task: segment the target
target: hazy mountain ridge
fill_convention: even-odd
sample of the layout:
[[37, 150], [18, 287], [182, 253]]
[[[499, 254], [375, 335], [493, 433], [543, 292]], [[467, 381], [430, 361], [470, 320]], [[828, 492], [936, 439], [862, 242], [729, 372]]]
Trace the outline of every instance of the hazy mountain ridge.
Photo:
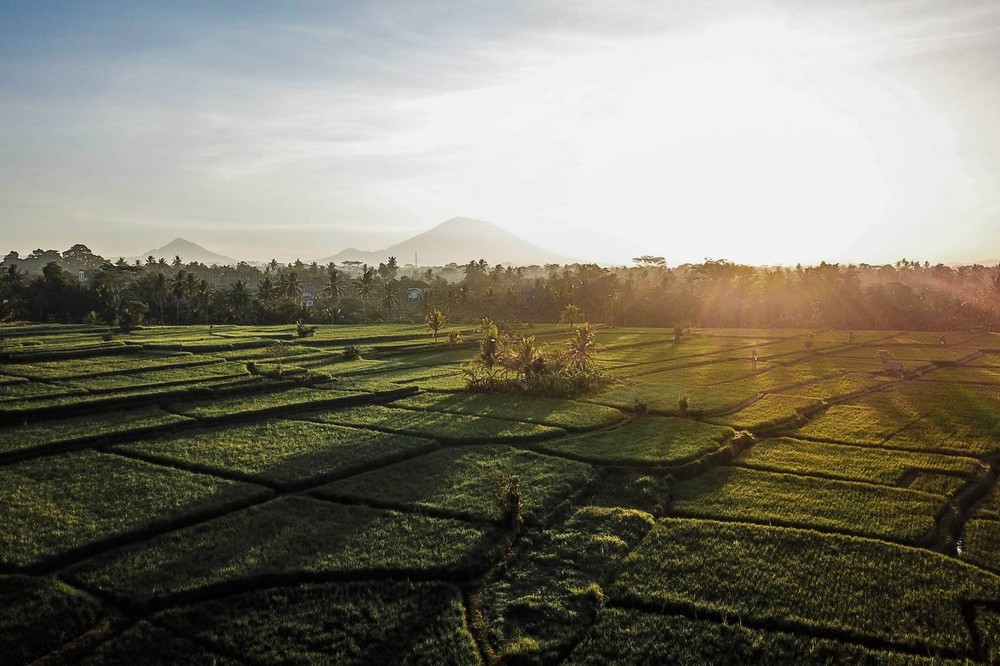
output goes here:
[[551, 263], [566, 264], [575, 263], [575, 260], [538, 247], [508, 232], [491, 222], [456, 216], [426, 231], [381, 250], [367, 251], [350, 248], [317, 261], [321, 264], [349, 261], [362, 261], [373, 265], [385, 261], [388, 256], [395, 256], [401, 266], [413, 262], [423, 266], [441, 266], [451, 263], [463, 264], [471, 260], [485, 259], [489, 264], [530, 265], [542, 265]]
[[150, 250], [135, 258], [145, 260], [149, 255], [157, 259], [163, 258], [170, 262], [176, 256], [180, 256], [184, 263], [197, 262], [209, 265], [215, 264], [235, 266], [238, 260], [211, 251], [191, 241], [178, 237], [166, 245], [157, 249]]

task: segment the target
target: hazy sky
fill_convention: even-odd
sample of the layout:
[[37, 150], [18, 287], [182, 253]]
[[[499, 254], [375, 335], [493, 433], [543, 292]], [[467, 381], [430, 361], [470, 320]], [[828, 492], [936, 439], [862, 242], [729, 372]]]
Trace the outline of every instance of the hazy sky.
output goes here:
[[1000, 260], [1000, 4], [996, 0], [785, 2], [355, 2], [55, 2], [12, 0], [0, 4], [0, 250], [64, 249], [78, 241], [107, 256], [137, 254], [181, 236], [224, 254], [249, 259], [312, 260], [346, 248], [378, 249], [458, 215], [489, 220], [538, 245], [585, 260], [623, 262], [640, 253], [662, 254], [671, 265], [711, 257], [751, 263], [882, 262], [903, 258], [951, 262]]

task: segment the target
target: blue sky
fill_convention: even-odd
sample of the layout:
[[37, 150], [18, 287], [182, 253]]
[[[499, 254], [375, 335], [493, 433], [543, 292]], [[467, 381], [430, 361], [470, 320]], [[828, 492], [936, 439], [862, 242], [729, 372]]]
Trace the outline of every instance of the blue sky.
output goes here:
[[533, 242], [579, 259], [620, 262], [641, 253], [663, 254], [671, 264], [711, 257], [751, 262], [892, 261], [904, 257], [953, 262], [1000, 260], [1000, 85], [1000, 6], [993, 2], [852, 2], [763, 2], [640, 3], [636, 2], [140, 3], [7, 2], [0, 5], [0, 226], [4, 249], [64, 248], [79, 241], [106, 255], [136, 255], [180, 235], [229, 256], [285, 260], [323, 257], [349, 246], [376, 250], [457, 215], [488, 219]]

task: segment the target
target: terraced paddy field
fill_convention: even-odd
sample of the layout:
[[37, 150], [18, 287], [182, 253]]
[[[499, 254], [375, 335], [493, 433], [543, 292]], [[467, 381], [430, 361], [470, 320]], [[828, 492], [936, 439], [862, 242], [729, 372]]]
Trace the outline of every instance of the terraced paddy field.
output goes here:
[[[692, 330], [675, 343], [672, 330], [599, 328], [597, 360], [610, 380], [600, 392], [566, 398], [467, 393], [462, 367], [477, 351], [471, 326], [453, 346], [413, 325], [321, 326], [306, 339], [292, 326], [151, 327], [123, 336], [88, 326], [29, 325], [0, 327], [0, 663], [105, 664], [448, 664], [769, 663], [955, 664], [1000, 662], [1000, 422], [999, 335], [880, 331]], [[564, 324], [522, 329], [547, 350], [560, 350], [569, 331]], [[883, 374], [880, 350], [905, 365], [906, 373]]]

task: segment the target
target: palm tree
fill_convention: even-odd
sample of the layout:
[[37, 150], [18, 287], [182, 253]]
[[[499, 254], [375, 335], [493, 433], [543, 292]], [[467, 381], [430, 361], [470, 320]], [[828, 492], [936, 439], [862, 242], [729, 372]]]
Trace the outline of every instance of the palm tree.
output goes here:
[[258, 284], [257, 293], [262, 304], [266, 307], [270, 307], [278, 289], [274, 284], [269, 275], [264, 275]]
[[542, 351], [536, 344], [534, 335], [520, 338], [506, 348], [506, 355], [503, 361], [506, 368], [516, 373], [518, 377], [524, 381], [526, 387], [530, 388], [534, 386], [538, 377], [545, 371], [546, 360]]
[[446, 317], [439, 309], [435, 308], [426, 317], [425, 322], [433, 334], [433, 338], [435, 342], [438, 333], [444, 326], [446, 322]]
[[303, 291], [302, 284], [297, 275], [296, 271], [291, 271], [282, 274], [279, 278], [279, 290], [282, 296], [287, 300], [291, 302], [296, 303], [300, 301]]
[[246, 314], [251, 301], [250, 295], [246, 285], [243, 281], [238, 280], [231, 285], [227, 295], [227, 300], [235, 315], [237, 320], [241, 322], [246, 321]]
[[175, 324], [179, 324], [179, 312], [181, 300], [185, 298], [187, 294], [186, 280], [187, 274], [183, 269], [179, 269], [172, 278], [170, 285], [171, 293], [175, 301]]
[[367, 310], [368, 303], [374, 291], [375, 286], [376, 274], [375, 269], [371, 268], [365, 263], [358, 279], [353, 282], [358, 296]]
[[163, 272], [159, 272], [154, 277], [151, 284], [151, 289], [154, 300], [158, 305], [160, 314], [159, 321], [160, 325], [165, 324], [163, 310], [165, 300], [169, 297], [169, 286], [167, 277]]
[[343, 293], [345, 288], [344, 274], [340, 271], [331, 263], [327, 269], [326, 280], [322, 292], [326, 296], [332, 312], [336, 308]]
[[399, 303], [399, 282], [394, 279], [388, 279], [383, 281], [380, 291], [379, 308], [383, 313], [388, 313], [395, 309]]
[[576, 329], [566, 344], [566, 359], [570, 368], [583, 372], [589, 371], [593, 362], [593, 354], [597, 351], [596, 334], [589, 324], [585, 323]]
[[198, 311], [203, 313], [205, 318], [205, 324], [209, 325], [209, 319], [210, 307], [212, 299], [212, 290], [206, 279], [200, 279], [197, 283], [193, 293], [195, 306]]

